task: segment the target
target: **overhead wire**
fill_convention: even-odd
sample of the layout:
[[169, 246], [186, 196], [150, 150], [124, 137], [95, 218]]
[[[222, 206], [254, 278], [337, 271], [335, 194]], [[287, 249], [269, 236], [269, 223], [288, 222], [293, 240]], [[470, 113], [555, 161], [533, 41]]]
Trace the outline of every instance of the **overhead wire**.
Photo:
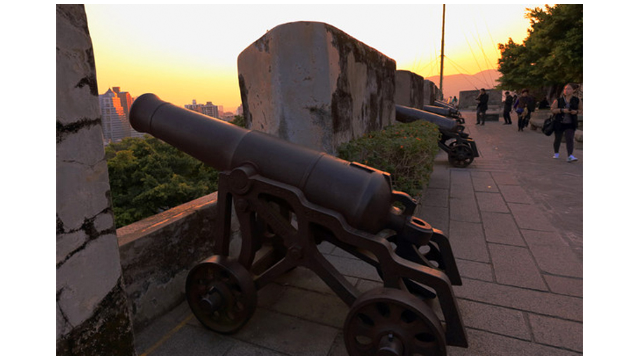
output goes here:
[[445, 55], [445, 59], [446, 57], [451, 63], [460, 73], [460, 75], [463, 75], [463, 77], [474, 89], [478, 90], [477, 86], [473, 82], [469, 81], [469, 77], [474, 78], [473, 76], [466, 74], [468, 71], [460, 66], [460, 65], [456, 63], [450, 58]]

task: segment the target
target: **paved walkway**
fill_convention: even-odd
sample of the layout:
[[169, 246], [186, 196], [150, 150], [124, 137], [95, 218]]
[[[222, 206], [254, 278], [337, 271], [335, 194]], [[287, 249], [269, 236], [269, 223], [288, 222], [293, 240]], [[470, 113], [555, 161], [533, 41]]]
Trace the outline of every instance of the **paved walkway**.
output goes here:
[[[516, 132], [516, 125], [507, 126], [494, 122], [481, 126], [475, 126], [475, 114], [466, 114], [467, 130], [477, 142], [481, 155], [466, 169], [449, 168], [444, 152], [438, 155], [430, 184], [423, 197], [417, 215], [445, 233], [450, 239], [464, 285], [454, 287], [469, 339], [469, 348], [448, 347], [449, 355], [583, 355], [582, 176], [582, 150], [575, 150], [578, 162], [566, 163], [564, 143], [559, 161], [552, 159], [552, 138], [530, 130]], [[347, 355], [342, 341], [342, 325], [349, 309], [315, 274], [303, 268], [298, 268], [258, 292], [258, 308], [250, 321], [236, 335], [223, 336], [207, 330], [192, 316], [186, 302], [136, 335], [136, 347], [139, 355]], [[374, 269], [333, 245], [321, 244], [321, 251], [358, 289], [365, 291], [381, 284]]]

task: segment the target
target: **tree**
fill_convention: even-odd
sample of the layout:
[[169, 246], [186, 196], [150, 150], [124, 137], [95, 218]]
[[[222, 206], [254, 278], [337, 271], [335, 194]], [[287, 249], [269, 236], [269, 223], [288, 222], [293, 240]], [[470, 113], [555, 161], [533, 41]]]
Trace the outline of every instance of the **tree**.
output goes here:
[[118, 143], [110, 144], [105, 148], [110, 181], [113, 208], [117, 227], [121, 227], [213, 192], [217, 190], [218, 172], [212, 168], [156, 138], [146, 135], [145, 138], [127, 138]]
[[502, 55], [498, 62], [498, 69], [503, 75], [497, 80], [501, 83], [500, 89], [516, 89], [527, 88], [535, 90], [544, 90], [551, 97], [558, 95], [563, 86], [568, 82], [582, 83], [583, 79], [583, 4], [558, 4], [552, 7], [546, 4], [545, 9], [527, 9], [526, 17], [530, 19], [531, 27], [527, 37], [522, 44], [515, 44], [511, 38], [506, 44], [499, 44]]

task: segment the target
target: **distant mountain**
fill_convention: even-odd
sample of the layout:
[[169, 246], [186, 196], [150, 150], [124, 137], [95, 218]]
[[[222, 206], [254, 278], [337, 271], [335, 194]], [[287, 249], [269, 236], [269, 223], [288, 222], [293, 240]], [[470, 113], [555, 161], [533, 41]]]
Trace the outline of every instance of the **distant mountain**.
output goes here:
[[[481, 88], [490, 89], [498, 85], [497, 79], [502, 75], [498, 70], [486, 70], [473, 75], [461, 74], [444, 76], [443, 79], [444, 99], [446, 99], [450, 96], [456, 96], [459, 100], [459, 91], [475, 90], [479, 90]], [[434, 82], [440, 88], [440, 78], [438, 74], [437, 76], [428, 77], [427, 80]]]

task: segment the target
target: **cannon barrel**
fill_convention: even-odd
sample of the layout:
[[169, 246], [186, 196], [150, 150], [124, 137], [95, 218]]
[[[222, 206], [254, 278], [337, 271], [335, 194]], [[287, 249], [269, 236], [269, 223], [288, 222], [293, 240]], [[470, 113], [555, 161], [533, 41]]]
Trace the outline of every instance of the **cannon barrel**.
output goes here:
[[393, 205], [394, 201], [412, 200], [406, 194], [393, 191], [389, 174], [355, 163], [351, 163], [326, 154], [292, 143], [262, 132], [245, 129], [171, 104], [160, 99], [155, 94], [144, 94], [135, 100], [130, 110], [130, 121], [135, 130], [151, 134], [220, 171], [225, 171], [248, 165], [263, 177], [298, 188], [310, 202], [338, 212], [355, 228], [374, 233], [386, 228], [402, 231], [407, 218], [406, 212], [400, 215]]
[[456, 131], [458, 127], [457, 122], [453, 119], [437, 114], [413, 108], [397, 105], [396, 106], [396, 120], [400, 122], [406, 123], [418, 120], [424, 120], [436, 124], [440, 130], [450, 132]]
[[424, 105], [422, 109], [424, 111], [448, 117], [452, 117], [454, 114], [454, 110], [450, 108], [448, 108], [432, 105]]

